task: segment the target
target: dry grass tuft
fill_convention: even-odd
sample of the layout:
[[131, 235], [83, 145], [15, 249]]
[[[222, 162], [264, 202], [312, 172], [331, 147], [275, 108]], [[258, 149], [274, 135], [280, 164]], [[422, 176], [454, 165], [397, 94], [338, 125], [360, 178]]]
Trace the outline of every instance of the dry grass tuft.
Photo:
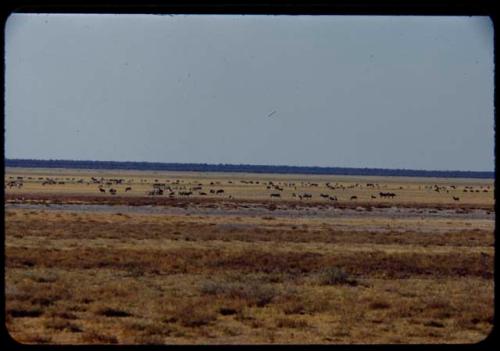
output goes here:
[[82, 329], [77, 325], [65, 319], [56, 317], [51, 317], [53, 318], [48, 319], [44, 322], [44, 326], [48, 329], [52, 329], [54, 330], [61, 331], [66, 330], [71, 332], [76, 333], [82, 332]]
[[359, 283], [347, 274], [342, 268], [338, 267], [331, 267], [326, 269], [320, 273], [320, 280], [321, 284], [326, 285], [348, 285], [355, 286]]
[[205, 304], [195, 302], [194, 304], [189, 303], [182, 305], [177, 309], [175, 311], [171, 319], [173, 321], [177, 321], [183, 326], [192, 328], [194, 327], [198, 327], [209, 324], [217, 319], [217, 313], [213, 309], [213, 308]]
[[163, 337], [158, 335], [138, 334], [140, 335], [135, 336], [134, 341], [136, 344], [147, 345], [160, 345], [165, 344], [165, 341]]
[[250, 305], [254, 305], [260, 307], [262, 307], [270, 303], [278, 295], [278, 291], [272, 286], [253, 281], [246, 283], [239, 282], [211, 281], [204, 281], [200, 288], [200, 292], [205, 295], [221, 295], [229, 298], [245, 300]]
[[307, 329], [305, 328], [309, 327], [309, 323], [304, 319], [300, 319], [285, 317], [280, 317], [275, 320], [276, 326], [280, 328]]
[[370, 306], [370, 309], [378, 310], [385, 309], [389, 309], [391, 306], [388, 302], [384, 301], [375, 301], [371, 303], [370, 302], [369, 308]]
[[118, 339], [114, 336], [106, 335], [99, 332], [95, 330], [90, 330], [88, 331], [87, 331], [81, 335], [81, 340], [86, 343], [93, 344], [116, 344], [118, 343]]
[[36, 344], [48, 344], [52, 342], [52, 337], [45, 335], [35, 334], [33, 335], [29, 335], [23, 339], [23, 343]]
[[432, 321], [425, 322], [424, 325], [425, 326], [437, 328], [444, 328], [445, 326], [446, 325], [438, 321], [430, 320]]
[[53, 309], [48, 313], [50, 317], [55, 317], [70, 320], [74, 320], [78, 319], [78, 315], [77, 317], [74, 313], [65, 311], [60, 311], [56, 309]]
[[95, 310], [95, 314], [107, 317], [128, 317], [132, 316], [132, 314], [123, 310], [118, 309], [105, 306], [100, 306], [102, 307], [97, 307]]
[[10, 316], [15, 318], [34, 317], [38, 317], [44, 314], [44, 310], [40, 306], [32, 305], [28, 303], [15, 301], [8, 304], [6, 310], [6, 314]]

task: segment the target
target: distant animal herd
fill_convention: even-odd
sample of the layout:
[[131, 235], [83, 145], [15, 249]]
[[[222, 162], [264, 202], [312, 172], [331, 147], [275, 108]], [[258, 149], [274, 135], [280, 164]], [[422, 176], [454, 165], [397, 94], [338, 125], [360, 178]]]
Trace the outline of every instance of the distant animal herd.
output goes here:
[[[170, 197], [179, 196], [183, 197], [216, 195], [223, 196], [227, 193], [222, 187], [221, 181], [211, 181], [208, 186], [198, 182], [194, 184], [186, 183], [182, 180], [167, 180], [163, 183], [156, 179], [152, 184], [152, 189], [145, 192], [146, 196], [160, 196], [164, 195]], [[90, 180], [71, 178], [60, 179], [56, 177], [27, 177], [27, 181], [38, 181], [43, 186], [63, 185], [76, 183], [89, 185], [94, 184], [98, 185], [97, 189], [98, 193], [108, 193], [115, 196], [119, 193], [117, 185], [127, 185], [122, 192], [133, 192], [132, 181], [121, 178], [90, 177]], [[297, 187], [306, 188], [320, 188], [322, 184], [314, 182], [284, 182], [248, 180], [238, 180], [241, 184], [262, 186], [262, 190], [271, 190], [268, 194], [270, 198], [282, 198], [286, 188], [293, 189], [290, 196], [301, 201], [312, 199], [318, 195], [313, 192], [299, 192]], [[357, 183], [349, 185], [327, 182], [323, 185], [331, 191], [344, 191], [348, 189], [365, 188], [380, 189], [381, 185], [377, 183], [367, 183], [363, 184]], [[442, 192], [459, 191], [455, 185], [444, 185], [435, 184], [422, 186], [426, 191]], [[15, 177], [11, 176], [5, 182], [4, 188], [22, 188], [25, 178], [20, 176]], [[395, 192], [380, 191], [370, 194], [370, 199], [392, 199], [398, 196]], [[463, 186], [462, 192], [467, 193], [489, 192], [491, 190], [489, 185], [483, 186]], [[338, 201], [338, 195], [327, 192], [320, 192], [319, 197], [328, 201]], [[351, 195], [347, 198], [351, 201], [359, 200], [359, 195]], [[151, 184], [147, 179], [141, 179], [140, 184]], [[460, 201], [460, 197], [453, 194], [451, 198], [455, 201]], [[232, 185], [234, 181], [228, 180], [227, 184]], [[403, 191], [403, 185], [398, 188]], [[206, 186], [213, 187], [206, 190]], [[234, 197], [230, 194], [229, 199]]]

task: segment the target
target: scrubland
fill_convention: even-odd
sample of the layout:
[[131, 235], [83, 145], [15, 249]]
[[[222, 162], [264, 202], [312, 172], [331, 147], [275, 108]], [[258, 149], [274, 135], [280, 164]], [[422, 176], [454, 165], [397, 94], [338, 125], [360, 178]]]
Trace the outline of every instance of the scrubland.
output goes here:
[[[128, 198], [108, 195], [85, 197], [78, 189], [92, 187], [80, 183], [67, 192], [55, 186], [50, 191], [34, 183], [19, 189], [7, 189], [5, 216], [5, 283], [7, 328], [14, 339], [22, 343], [88, 344], [236, 344], [290, 343], [294, 344], [409, 343], [474, 343], [486, 338], [493, 325], [494, 208], [492, 191], [473, 193], [467, 203], [453, 201], [448, 193], [422, 190], [428, 183], [413, 180], [405, 185], [420, 193], [419, 197], [389, 200], [371, 199], [372, 189], [356, 189], [360, 202], [346, 200], [331, 203], [320, 199], [298, 202], [283, 198], [269, 200], [263, 195], [237, 197], [251, 192], [242, 185], [236, 190], [237, 178], [223, 178], [218, 186], [225, 189], [224, 197], [169, 199], [155, 205], [164, 212], [147, 212], [147, 204], [161, 198], [127, 193]], [[76, 210], [64, 203], [100, 203], [108, 203], [106, 212], [95, 209]], [[388, 178], [376, 181], [402, 196], [401, 183]], [[449, 180], [445, 186], [485, 188], [485, 184]], [[189, 180], [176, 174], [169, 179], [208, 183], [217, 181], [207, 176]], [[335, 180], [313, 180], [323, 186], [317, 193], [326, 192], [323, 182]], [[182, 213], [169, 210], [181, 203]], [[293, 214], [279, 208], [295, 208]], [[415, 212], [396, 212], [405, 207]], [[263, 179], [246, 175], [244, 179]], [[335, 190], [340, 198], [343, 190]], [[274, 183], [287, 181], [281, 178]]]

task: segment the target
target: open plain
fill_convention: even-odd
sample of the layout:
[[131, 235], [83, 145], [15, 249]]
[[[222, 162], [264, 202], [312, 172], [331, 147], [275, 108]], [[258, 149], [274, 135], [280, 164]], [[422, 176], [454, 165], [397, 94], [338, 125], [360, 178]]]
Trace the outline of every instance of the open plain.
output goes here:
[[493, 180], [465, 179], [333, 176], [94, 170], [6, 168], [5, 179], [5, 282], [7, 327], [12, 337], [21, 343], [94, 344], [238, 344], [289, 343], [296, 344], [405, 343], [477, 343], [486, 337], [493, 327], [494, 193]]

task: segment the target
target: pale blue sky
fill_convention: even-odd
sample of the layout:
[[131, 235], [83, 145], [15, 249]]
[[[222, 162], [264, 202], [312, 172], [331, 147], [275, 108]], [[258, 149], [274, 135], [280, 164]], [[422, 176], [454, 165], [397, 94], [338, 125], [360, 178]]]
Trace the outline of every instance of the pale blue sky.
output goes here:
[[490, 171], [494, 170], [493, 47], [493, 25], [488, 17], [405, 17], [319, 16], [197, 16], [14, 14], [7, 21], [5, 35], [6, 62], [5, 145], [7, 158], [18, 158], [262, 164]]

